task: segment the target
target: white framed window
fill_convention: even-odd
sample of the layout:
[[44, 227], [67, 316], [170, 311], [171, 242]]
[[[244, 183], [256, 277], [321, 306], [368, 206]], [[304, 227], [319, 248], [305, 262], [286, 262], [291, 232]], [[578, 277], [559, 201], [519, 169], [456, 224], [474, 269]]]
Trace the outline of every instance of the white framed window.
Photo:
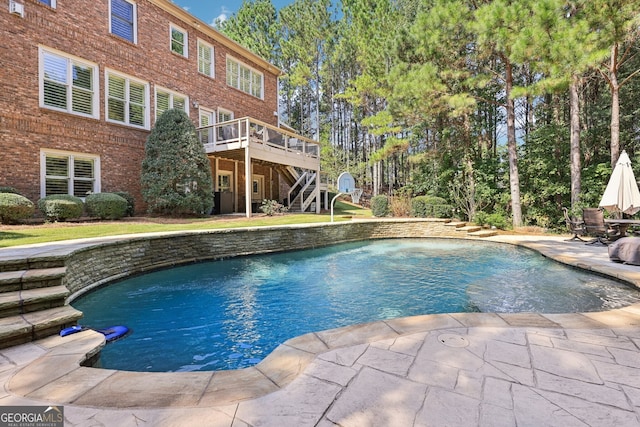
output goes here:
[[257, 71], [233, 58], [228, 56], [226, 62], [226, 81], [228, 85], [260, 99], [263, 99], [263, 74]]
[[41, 150], [40, 154], [41, 162], [41, 197], [59, 194], [67, 194], [83, 198], [87, 196], [91, 192], [95, 193], [100, 192], [100, 157], [96, 155], [49, 150]]
[[97, 64], [49, 48], [39, 47], [39, 78], [40, 106], [46, 108], [98, 119], [99, 113], [98, 68]]
[[185, 57], [188, 57], [188, 35], [187, 31], [181, 28], [174, 25], [175, 24], [170, 24], [170, 47], [171, 51]]
[[234, 116], [233, 112], [219, 107], [218, 112], [218, 123], [233, 120]]
[[170, 90], [159, 87], [156, 87], [155, 98], [155, 121], [166, 111], [173, 108], [182, 110], [189, 114], [189, 105], [187, 96]]
[[230, 171], [219, 171], [217, 174], [217, 191], [222, 191], [231, 192], [232, 190], [233, 180], [232, 182], [233, 173]]
[[260, 175], [253, 175], [252, 186], [252, 200], [264, 200], [264, 176]]
[[56, 0], [38, 0], [42, 3], [52, 8], [55, 8], [56, 6]]
[[[203, 108], [199, 108], [199, 127], [210, 126], [215, 124], [215, 120], [216, 114], [214, 111]], [[203, 144], [209, 143], [213, 142], [213, 128], [209, 128], [200, 130], [200, 139]]]
[[129, 77], [111, 70], [105, 70], [106, 116], [106, 121], [124, 124], [145, 129], [150, 129], [149, 88], [149, 83]]
[[109, 29], [110, 33], [120, 37], [132, 43], [137, 43], [137, 16], [136, 3], [129, 0], [109, 0]]
[[214, 47], [207, 43], [201, 40], [198, 40], [198, 69], [199, 73], [203, 74], [209, 77], [213, 78], [215, 77], [214, 54]]

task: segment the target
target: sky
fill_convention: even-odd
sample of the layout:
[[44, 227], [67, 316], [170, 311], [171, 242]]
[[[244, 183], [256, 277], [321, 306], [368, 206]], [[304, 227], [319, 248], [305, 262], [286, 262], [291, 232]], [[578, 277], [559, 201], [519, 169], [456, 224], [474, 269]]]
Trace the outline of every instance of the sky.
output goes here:
[[[241, 6], [243, 0], [173, 0], [174, 3], [182, 7], [201, 20], [211, 25], [219, 18], [223, 20], [236, 13]], [[293, 0], [271, 0], [277, 10], [293, 2]]]

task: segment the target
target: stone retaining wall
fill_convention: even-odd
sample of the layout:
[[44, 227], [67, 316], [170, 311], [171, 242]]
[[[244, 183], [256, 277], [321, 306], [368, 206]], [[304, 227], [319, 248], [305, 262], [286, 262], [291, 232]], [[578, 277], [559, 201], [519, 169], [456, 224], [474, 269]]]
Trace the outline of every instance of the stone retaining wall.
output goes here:
[[219, 259], [243, 255], [295, 250], [325, 246], [333, 244], [371, 239], [392, 238], [455, 237], [464, 237], [463, 233], [455, 231], [454, 227], [446, 227], [446, 220], [429, 219], [425, 220], [379, 220], [285, 226], [170, 233], [159, 236], [134, 237], [126, 240], [94, 246], [74, 252], [66, 262], [67, 270], [63, 283], [71, 292], [70, 301], [89, 290], [121, 278], [151, 270], [200, 261]]

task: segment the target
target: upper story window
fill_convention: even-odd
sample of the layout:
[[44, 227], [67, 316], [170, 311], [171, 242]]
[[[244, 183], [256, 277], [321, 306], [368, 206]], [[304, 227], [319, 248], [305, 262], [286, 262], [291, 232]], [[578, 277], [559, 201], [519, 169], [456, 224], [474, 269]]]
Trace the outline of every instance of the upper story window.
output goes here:
[[214, 77], [214, 47], [201, 40], [198, 40], [198, 71], [203, 74], [209, 77]]
[[233, 112], [220, 108], [218, 110], [218, 123], [219, 123], [232, 120], [234, 116]]
[[155, 97], [156, 101], [155, 116], [156, 121], [163, 113], [169, 109], [179, 109], [184, 111], [188, 114], [189, 113], [188, 106], [188, 97], [182, 94], [165, 89], [157, 87]]
[[263, 95], [263, 77], [262, 73], [256, 71], [244, 64], [232, 58], [228, 57], [227, 58], [226, 80], [228, 85], [254, 96], [262, 99]]
[[56, 51], [46, 49], [41, 47], [39, 51], [40, 61], [39, 82], [40, 90], [40, 106], [46, 108], [94, 118], [99, 118], [97, 79], [98, 66], [87, 61]]
[[56, 0], [38, 0], [42, 3], [50, 7], [55, 8], [56, 6]]
[[128, 0], [110, 0], [109, 7], [110, 5], [110, 31], [111, 33], [120, 37], [133, 43], [137, 43], [136, 12], [136, 4]]
[[107, 71], [105, 80], [107, 97], [106, 102], [106, 121], [114, 122], [149, 129], [149, 84], [112, 71]]
[[51, 195], [68, 194], [83, 198], [90, 193], [100, 192], [100, 158], [94, 155], [51, 151], [41, 151], [41, 196], [44, 197]]
[[188, 57], [188, 33], [184, 30], [172, 24], [170, 26], [170, 47], [171, 51], [185, 57]]

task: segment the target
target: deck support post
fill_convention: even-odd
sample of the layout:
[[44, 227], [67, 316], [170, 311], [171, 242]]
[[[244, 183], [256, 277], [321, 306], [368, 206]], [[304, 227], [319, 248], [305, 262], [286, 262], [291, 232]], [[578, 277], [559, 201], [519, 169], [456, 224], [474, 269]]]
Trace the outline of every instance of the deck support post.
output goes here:
[[252, 214], [252, 208], [251, 204], [252, 198], [252, 169], [250, 152], [249, 143], [245, 148], [245, 203], [246, 217], [250, 218]]

